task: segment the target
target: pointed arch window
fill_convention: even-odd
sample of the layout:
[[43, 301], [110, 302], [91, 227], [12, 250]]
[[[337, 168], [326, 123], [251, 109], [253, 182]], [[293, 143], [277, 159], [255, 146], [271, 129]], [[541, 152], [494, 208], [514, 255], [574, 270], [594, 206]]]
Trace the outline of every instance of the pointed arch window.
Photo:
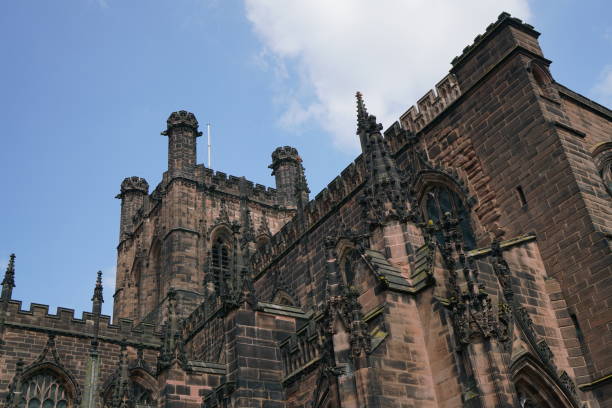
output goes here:
[[561, 383], [551, 376], [541, 367], [540, 363], [529, 354], [526, 353], [513, 362], [511, 366], [513, 381], [516, 390], [520, 408], [577, 408], [579, 403], [575, 395], [571, 395], [571, 391], [564, 390]]
[[231, 247], [226, 240], [221, 237], [217, 237], [214, 241], [211, 254], [212, 258], [212, 262], [211, 263], [215, 286], [218, 292], [220, 290], [222, 282], [226, 281], [229, 277], [230, 269], [230, 263]]
[[[445, 186], [441, 185], [437, 185], [428, 189], [424, 197], [424, 201], [423, 206], [426, 220], [430, 220], [435, 223], [443, 221], [443, 214], [449, 213], [459, 220], [458, 230], [461, 233], [464, 244], [467, 249], [473, 249], [476, 245], [476, 240], [471, 225], [469, 212], [464, 202], [457, 193]], [[443, 244], [443, 237], [441, 231], [435, 233], [438, 243]]]
[[72, 399], [67, 390], [63, 381], [50, 370], [45, 370], [35, 374], [22, 383], [22, 392], [21, 397], [17, 405], [18, 408], [72, 408]]

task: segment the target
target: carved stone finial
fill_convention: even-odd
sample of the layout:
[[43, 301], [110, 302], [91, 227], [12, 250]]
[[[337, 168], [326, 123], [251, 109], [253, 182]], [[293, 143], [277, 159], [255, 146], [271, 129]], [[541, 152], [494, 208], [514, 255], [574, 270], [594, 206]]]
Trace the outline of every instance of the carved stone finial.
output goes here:
[[357, 134], [360, 134], [362, 132], [379, 132], [383, 129], [382, 124], [377, 123], [376, 116], [369, 114], [367, 110], [363, 99], [363, 95], [359, 92], [356, 93], [357, 103]]
[[9, 261], [2, 284], [2, 290], [1, 299], [10, 299], [12, 295], [12, 291], [15, 286], [15, 279], [14, 281], [15, 273], [14, 264], [15, 258], [15, 254], [11, 254], [9, 260]]
[[102, 273], [103, 272], [99, 271], [98, 270], [97, 275], [96, 284], [94, 290], [93, 296], [92, 298], [92, 302], [94, 302], [94, 309], [96, 303], [100, 304], [104, 302], [103, 297]]
[[360, 91], [356, 92], [357, 106], [357, 128], [358, 132], [364, 127], [367, 122], [368, 117], [368, 113], [364, 103], [362, 95]]

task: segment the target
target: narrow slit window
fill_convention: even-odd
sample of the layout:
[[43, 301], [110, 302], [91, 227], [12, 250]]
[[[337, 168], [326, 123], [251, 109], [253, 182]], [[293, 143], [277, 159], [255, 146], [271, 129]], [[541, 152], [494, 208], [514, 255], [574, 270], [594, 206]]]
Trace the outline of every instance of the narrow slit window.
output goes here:
[[525, 207], [527, 204], [527, 200], [523, 189], [521, 186], [517, 186], [516, 189], [516, 191], [522, 207]]

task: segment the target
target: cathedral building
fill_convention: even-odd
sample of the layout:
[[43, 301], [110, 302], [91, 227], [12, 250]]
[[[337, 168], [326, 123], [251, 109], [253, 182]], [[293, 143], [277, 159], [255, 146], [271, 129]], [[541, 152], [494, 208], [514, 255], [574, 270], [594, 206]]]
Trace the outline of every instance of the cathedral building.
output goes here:
[[[277, 188], [270, 188], [196, 164], [196, 140], [201, 135], [195, 115], [185, 111], [172, 112], [162, 133], [168, 140], [168, 166], [160, 183], [152, 189], [141, 177], [128, 177], [120, 185], [121, 218], [117, 252], [116, 292], [103, 294], [100, 274], [93, 290], [91, 311], [75, 318], [73, 310], [32, 304], [28, 310], [11, 293], [19, 279], [18, 260], [12, 256], [4, 277], [0, 301], [0, 405], [12, 408], [211, 408], [216, 407], [319, 408], [344, 407], [597, 408], [612, 407], [612, 257], [611, 253], [612, 111], [555, 82], [537, 40], [539, 34], [533, 27], [504, 13], [454, 59], [449, 74], [384, 131], [358, 92], [356, 132], [363, 152], [311, 200], [303, 163], [295, 147], [278, 147], [272, 154], [271, 168]], [[102, 301], [114, 301], [113, 318], [101, 314]]]

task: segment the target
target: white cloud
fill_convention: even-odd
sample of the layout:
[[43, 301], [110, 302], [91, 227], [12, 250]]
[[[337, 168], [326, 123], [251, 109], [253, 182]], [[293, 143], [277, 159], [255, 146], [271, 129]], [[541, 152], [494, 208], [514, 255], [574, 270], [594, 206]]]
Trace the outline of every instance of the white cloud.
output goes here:
[[527, 0], [444, 0], [439, 1], [417, 0], [245, 0], [247, 16], [265, 49], [258, 57], [267, 59], [267, 66], [275, 66], [282, 86], [277, 86], [277, 101], [286, 106], [285, 112], [278, 122], [285, 127], [297, 126], [308, 120], [316, 120], [331, 134], [338, 148], [356, 148], [354, 92], [363, 91], [368, 109], [387, 127], [447, 73], [451, 60], [505, 10], [524, 20], [530, 16]]
[[606, 106], [612, 107], [612, 65], [607, 65], [609, 66], [605, 66], [600, 75], [598, 83], [594, 87], [592, 92], [595, 96], [595, 100], [600, 103]]

